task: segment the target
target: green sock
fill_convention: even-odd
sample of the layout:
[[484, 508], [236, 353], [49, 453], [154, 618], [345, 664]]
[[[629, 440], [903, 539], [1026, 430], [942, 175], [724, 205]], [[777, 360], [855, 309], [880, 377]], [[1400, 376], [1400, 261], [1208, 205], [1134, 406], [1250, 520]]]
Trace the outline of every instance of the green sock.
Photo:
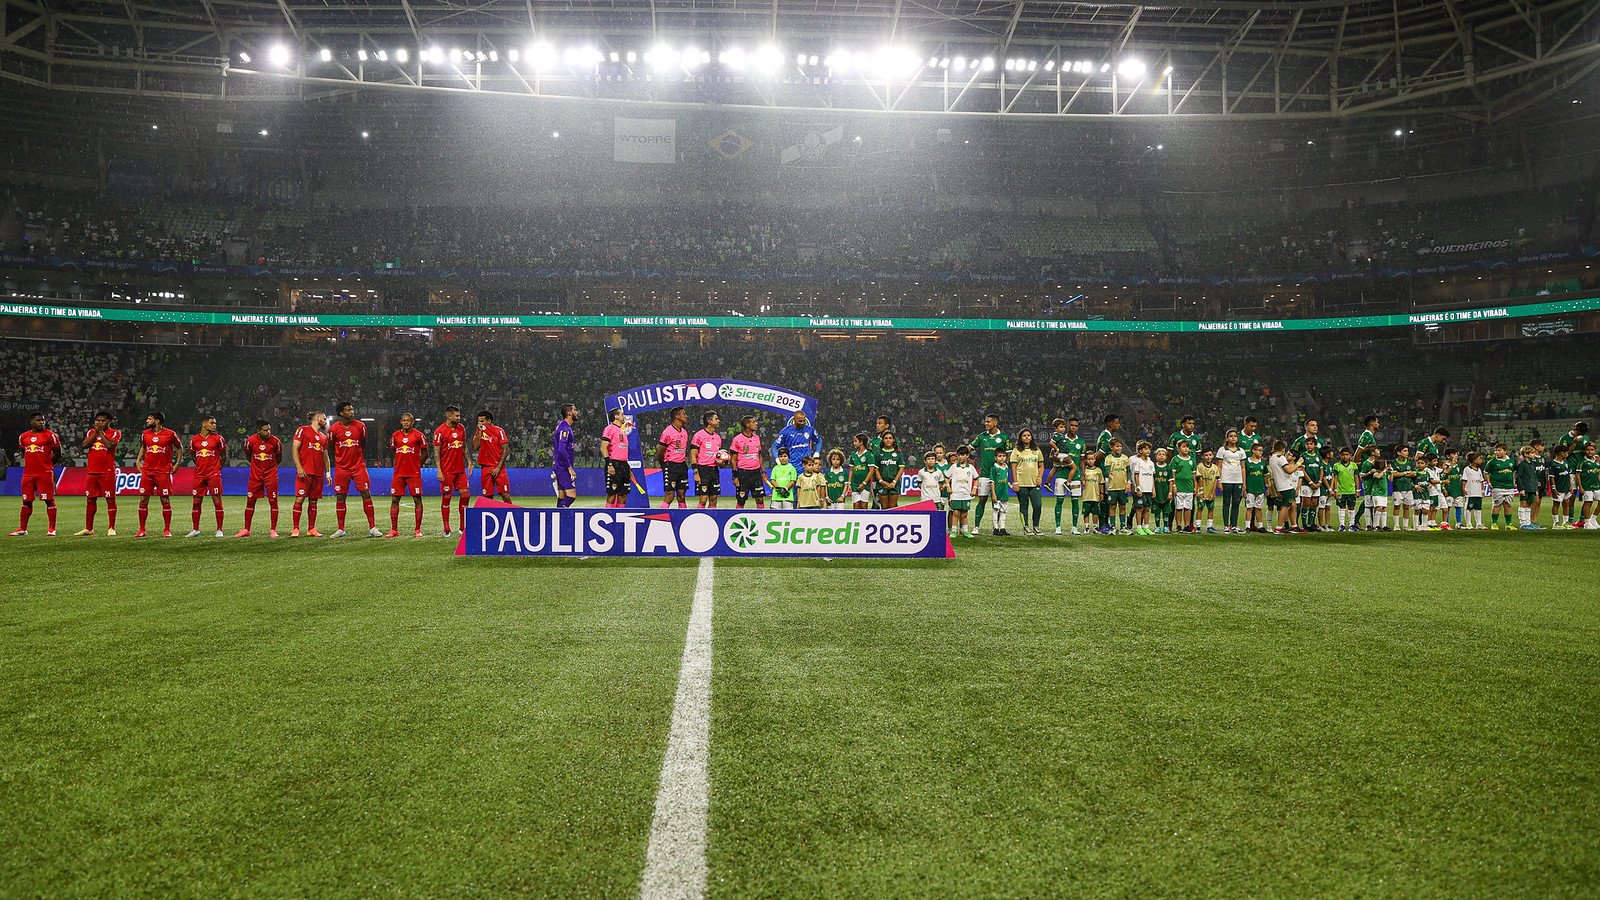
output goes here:
[[980, 527], [983, 519], [987, 504], [987, 499], [980, 499], [975, 514], [973, 526], [974, 530]]
[[1055, 498], [1054, 507], [1054, 515], [1055, 525], [1058, 529], [1061, 525], [1063, 506], [1065, 498], [1059, 495]]
[[1080, 499], [1075, 497], [1071, 501], [1072, 527], [1078, 528], [1080, 517]]

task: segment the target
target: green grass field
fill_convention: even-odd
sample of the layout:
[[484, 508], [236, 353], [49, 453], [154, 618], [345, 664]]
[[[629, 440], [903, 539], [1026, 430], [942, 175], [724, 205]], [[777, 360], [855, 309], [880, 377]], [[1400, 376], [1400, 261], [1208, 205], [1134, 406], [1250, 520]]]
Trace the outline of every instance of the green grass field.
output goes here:
[[[715, 897], [1281, 896], [1536, 897], [1600, 895], [1600, 537], [1590, 532], [964, 539], [954, 561], [717, 561], [710, 768], [709, 895]], [[123, 502], [120, 538], [0, 538], [0, 844], [0, 897], [433, 896], [637, 896], [696, 576], [695, 561], [457, 559], [445, 538], [301, 540], [132, 539], [134, 502]], [[62, 534], [82, 527], [82, 500], [62, 501]], [[16, 498], [4, 499], [0, 519], [15, 528]], [[229, 534], [241, 525], [240, 501], [230, 500]], [[188, 529], [187, 497], [174, 523]]]

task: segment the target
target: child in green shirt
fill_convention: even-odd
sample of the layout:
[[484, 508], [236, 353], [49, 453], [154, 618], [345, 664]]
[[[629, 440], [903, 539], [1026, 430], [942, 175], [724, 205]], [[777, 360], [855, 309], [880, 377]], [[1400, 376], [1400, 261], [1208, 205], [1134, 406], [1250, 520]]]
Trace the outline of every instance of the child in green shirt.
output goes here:
[[824, 474], [827, 509], [845, 509], [850, 485], [850, 472], [845, 466], [845, 455], [840, 449], [836, 448], [828, 453], [829, 468]]
[[1010, 491], [1010, 475], [1007, 450], [997, 449], [995, 453], [994, 462], [988, 474], [991, 482], [991, 495], [994, 511], [994, 518], [991, 534], [999, 536], [1010, 536], [1006, 528], [1008, 499]]
[[779, 448], [777, 455], [777, 461], [771, 472], [770, 480], [773, 490], [772, 497], [774, 509], [794, 509], [794, 487], [798, 476], [796, 470], [789, 462], [787, 448]]

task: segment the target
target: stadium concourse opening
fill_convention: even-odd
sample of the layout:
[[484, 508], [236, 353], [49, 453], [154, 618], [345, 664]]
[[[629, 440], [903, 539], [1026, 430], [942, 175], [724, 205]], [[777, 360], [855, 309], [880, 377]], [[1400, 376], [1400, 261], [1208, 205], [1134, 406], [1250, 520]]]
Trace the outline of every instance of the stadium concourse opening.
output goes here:
[[[817, 400], [813, 397], [769, 385], [728, 379], [687, 379], [638, 386], [608, 395], [604, 405], [607, 422], [612, 410], [619, 409], [635, 427], [628, 441], [629, 462], [636, 471], [645, 473], [643, 431], [637, 425], [637, 414], [682, 406], [689, 409], [691, 432], [698, 422], [693, 407], [697, 405], [729, 404], [781, 413], [787, 418], [800, 411], [812, 422], [816, 420]], [[649, 476], [638, 485], [643, 489], [629, 493], [628, 508], [648, 508], [650, 504]], [[662, 483], [658, 473], [655, 483]], [[732, 422], [724, 426], [737, 427]]]

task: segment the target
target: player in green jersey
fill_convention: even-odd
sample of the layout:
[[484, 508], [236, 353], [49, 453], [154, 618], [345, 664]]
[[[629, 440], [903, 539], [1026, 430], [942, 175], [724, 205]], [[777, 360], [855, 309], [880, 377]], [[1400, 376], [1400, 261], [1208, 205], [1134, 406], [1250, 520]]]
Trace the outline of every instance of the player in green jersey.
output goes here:
[[1104, 428], [1097, 439], [1096, 446], [1102, 460], [1111, 452], [1112, 442], [1118, 438], [1117, 433], [1120, 429], [1120, 417], [1115, 414], [1108, 414], [1104, 419]]
[[1326, 442], [1318, 436], [1319, 424], [1316, 419], [1308, 419], [1305, 424], [1304, 433], [1296, 438], [1291, 444], [1289, 449], [1304, 460], [1308, 452], [1316, 454], [1320, 459], [1321, 451]]
[[1582, 521], [1577, 525], [1587, 529], [1600, 528], [1596, 517], [1597, 507], [1600, 507], [1600, 451], [1594, 443], [1590, 442], [1584, 446], [1584, 458], [1578, 465], [1579, 480], [1583, 503], [1582, 508]]
[[1065, 420], [1058, 418], [1052, 422], [1053, 433], [1050, 437], [1053, 467], [1049, 478], [1054, 499], [1055, 534], [1062, 534], [1062, 513], [1064, 502], [1071, 499], [1071, 530], [1074, 535], [1080, 534], [1080, 501], [1082, 490], [1080, 471], [1087, 442], [1078, 434], [1080, 424], [1079, 419], [1074, 416]]
[[1541, 508], [1543, 504], [1544, 486], [1547, 478], [1548, 464], [1548, 458], [1544, 441], [1538, 437], [1534, 437], [1530, 442], [1534, 457], [1540, 489], [1535, 492], [1530, 515], [1533, 523], [1537, 524], [1541, 516]]
[[1301, 526], [1305, 531], [1314, 532], [1320, 530], [1316, 519], [1318, 506], [1326, 488], [1326, 473], [1318, 448], [1310, 447], [1301, 458], [1303, 476], [1299, 486], [1300, 514], [1299, 518]]
[[1105, 495], [1101, 512], [1101, 534], [1110, 534], [1117, 530], [1124, 534], [1132, 534], [1128, 505], [1129, 481], [1131, 459], [1123, 453], [1123, 441], [1114, 438], [1110, 443], [1110, 451], [1100, 463], [1104, 473]]
[[1343, 532], [1355, 530], [1355, 513], [1359, 497], [1357, 486], [1359, 467], [1355, 462], [1351, 448], [1345, 447], [1339, 451], [1339, 460], [1332, 465], [1332, 482], [1339, 525], [1338, 531]]
[[828, 452], [828, 468], [824, 473], [827, 508], [837, 510], [845, 508], [850, 486], [850, 473], [846, 466], [846, 458], [842, 450], [835, 448]]
[[1259, 445], [1263, 447], [1263, 456], [1266, 457], [1269, 446], [1264, 437], [1258, 433], [1259, 422], [1255, 416], [1247, 416], [1244, 421], [1243, 426], [1238, 435], [1239, 447], [1248, 454], [1254, 446]]
[[1195, 512], [1196, 474], [1199, 462], [1191, 451], [1191, 445], [1187, 439], [1180, 439], [1177, 444], [1177, 454], [1170, 462], [1174, 484], [1173, 503], [1176, 530], [1181, 533], [1192, 533], [1196, 531], [1194, 518]]
[[999, 430], [999, 417], [995, 414], [991, 413], [985, 416], [985, 430], [969, 444], [977, 455], [976, 466], [980, 474], [976, 496], [977, 504], [974, 514], [973, 531], [979, 531], [988, 503], [993, 472], [997, 453], [1012, 450], [1010, 437]]
[[1553, 528], [1563, 528], [1571, 519], [1573, 504], [1572, 479], [1572, 469], [1569, 464], [1570, 445], [1558, 445], [1552, 453], [1547, 472], [1547, 488], [1552, 500]]
[[1465, 497], [1465, 487], [1462, 476], [1463, 472], [1458, 450], [1450, 449], [1447, 453], [1443, 468], [1444, 478], [1444, 495], [1446, 499], [1445, 528], [1452, 530], [1464, 527]]
[[1442, 427], [1437, 427], [1428, 435], [1419, 440], [1417, 450], [1419, 456], [1430, 455], [1442, 461], [1445, 456], [1445, 445], [1449, 437], [1448, 429]]
[[[1370, 461], [1370, 451], [1378, 448], [1378, 438], [1376, 433], [1380, 424], [1379, 417], [1368, 415], [1364, 421], [1364, 429], [1358, 437], [1354, 457], [1357, 465], [1364, 465]], [[1363, 502], [1358, 504], [1356, 511], [1356, 520], [1355, 524], [1359, 525], [1367, 505]]]
[[1391, 503], [1393, 504], [1396, 527], [1400, 530], [1416, 530], [1412, 515], [1415, 498], [1414, 483], [1417, 473], [1408, 448], [1403, 445], [1395, 449], [1396, 458], [1392, 466], [1392, 486]]
[[1491, 503], [1490, 528], [1498, 531], [1500, 518], [1504, 516], [1508, 529], [1512, 526], [1516, 497], [1516, 461], [1509, 456], [1509, 447], [1502, 443], [1495, 445], [1493, 456], [1485, 462], [1483, 470], [1489, 481]]
[[871, 479], [874, 455], [870, 447], [868, 436], [864, 432], [854, 435], [854, 448], [849, 458], [850, 482], [853, 508], [859, 510], [871, 508], [872, 487]]
[[1191, 455], [1199, 454], [1201, 440], [1199, 435], [1195, 432], [1195, 418], [1191, 415], [1183, 415], [1179, 421], [1179, 429], [1170, 436], [1167, 446], [1169, 450], [1168, 456], [1170, 460], [1176, 457], [1179, 441], [1187, 441], [1191, 449]]

